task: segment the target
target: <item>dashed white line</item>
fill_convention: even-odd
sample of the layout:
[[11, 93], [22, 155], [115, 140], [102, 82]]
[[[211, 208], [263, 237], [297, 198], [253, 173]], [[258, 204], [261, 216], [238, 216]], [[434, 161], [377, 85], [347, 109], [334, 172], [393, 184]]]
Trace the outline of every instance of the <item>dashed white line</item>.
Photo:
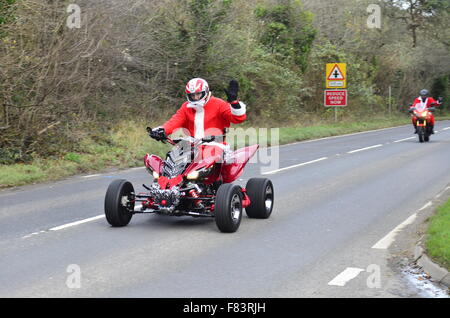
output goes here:
[[381, 144], [376, 145], [372, 146], [359, 149], [353, 150], [346, 153], [350, 154], [356, 153], [358, 152], [367, 150], [380, 147], [384, 146]]
[[263, 175], [272, 174], [282, 171], [298, 167], [314, 163], [328, 159], [328, 157], [323, 157], [318, 159], [306, 162], [294, 165], [267, 172], [262, 173]]
[[85, 219], [69, 223], [59, 226], [51, 228], [47, 230], [44, 230], [36, 232], [24, 236], [21, 238], [26, 239], [43, 233], [47, 233], [51, 231], [56, 231], [75, 226], [81, 224], [87, 223], [93, 221], [104, 218], [104, 214], [100, 215]]
[[444, 131], [445, 130], [449, 130], [450, 128], [450, 127], [447, 127], [442, 129]]
[[40, 232], [35, 232], [24, 236], [21, 238], [25, 238], [23, 239], [27, 238], [43, 233], [47, 232], [45, 231], [38, 231]]
[[102, 214], [97, 216], [85, 219], [79, 221], [73, 222], [59, 226], [49, 229], [49, 231], [56, 231], [61, 230], [66, 228], [75, 226], [81, 224], [89, 222], [100, 219], [105, 217], [104, 214]]
[[410, 140], [415, 138], [417, 137], [408, 137], [410, 138], [406, 138], [394, 141], [394, 143], [402, 142], [403, 141]]
[[394, 241], [396, 236], [402, 229], [408, 225], [414, 222], [417, 217], [417, 213], [415, 213], [412, 215], [407, 219], [395, 228], [379, 241], [374, 245], [373, 244], [372, 248], [377, 249], [387, 249]]
[[361, 272], [365, 271], [364, 269], [349, 267], [342, 272], [327, 284], [333, 286], [338, 286], [343, 287], [348, 282], [358, 276]]

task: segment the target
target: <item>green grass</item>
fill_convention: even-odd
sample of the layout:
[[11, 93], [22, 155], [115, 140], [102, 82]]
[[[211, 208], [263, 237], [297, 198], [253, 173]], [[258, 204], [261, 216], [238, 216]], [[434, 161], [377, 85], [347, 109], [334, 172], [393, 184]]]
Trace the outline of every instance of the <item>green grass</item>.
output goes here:
[[145, 123], [139, 123], [127, 121], [117, 126], [110, 136], [111, 142], [107, 143], [99, 144], [90, 139], [81, 140], [80, 147], [83, 150], [78, 153], [70, 152], [58, 159], [48, 159], [40, 158], [36, 159], [30, 164], [22, 164], [0, 165], [0, 188], [4, 188], [29, 184], [46, 181], [52, 181], [57, 180], [77, 174], [84, 173], [98, 172], [112, 167], [122, 169], [139, 166], [143, 164], [143, 158], [146, 153], [153, 153], [162, 156], [168, 151], [169, 146], [150, 139], [145, 130]]
[[450, 271], [450, 199], [445, 204], [439, 207], [436, 214], [430, 218], [429, 222], [429, 226], [427, 232], [427, 237], [425, 245], [426, 247], [427, 253], [431, 258], [444, 267]]
[[[0, 188], [4, 188], [40, 182], [58, 180], [75, 174], [99, 172], [108, 168], [115, 168], [124, 169], [143, 165], [143, 158], [146, 153], [150, 153], [162, 156], [170, 149], [169, 145], [157, 142], [149, 138], [145, 130], [147, 123], [143, 121], [122, 121], [111, 133], [108, 137], [108, 142], [98, 142], [88, 138], [83, 139], [80, 144], [80, 152], [70, 152], [57, 159], [38, 158], [29, 164], [0, 165]], [[376, 129], [410, 124], [409, 117], [402, 117], [382, 118], [374, 118], [361, 122], [321, 123], [320, 121], [308, 126], [304, 125], [291, 125], [279, 128], [279, 145], [298, 141], [307, 140]], [[230, 144], [236, 148], [254, 142], [246, 141], [233, 142], [233, 136], [229, 135], [227, 139]], [[233, 126], [236, 128], [243, 127], [244, 131], [252, 127], [247, 123], [241, 126]], [[259, 141], [262, 146], [271, 145]]]

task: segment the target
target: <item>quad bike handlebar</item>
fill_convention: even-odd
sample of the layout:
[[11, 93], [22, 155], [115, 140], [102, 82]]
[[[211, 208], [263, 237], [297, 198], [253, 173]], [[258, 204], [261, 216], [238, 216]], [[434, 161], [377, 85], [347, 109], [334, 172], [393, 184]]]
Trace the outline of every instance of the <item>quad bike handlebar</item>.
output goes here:
[[[181, 141], [184, 139], [173, 139], [165, 135], [165, 133], [163, 134], [158, 133], [153, 131], [151, 127], [147, 127], [146, 129], [150, 137], [158, 141], [167, 142], [171, 144], [171, 145], [175, 145]], [[195, 140], [192, 143], [200, 142], [198, 143], [205, 143], [212, 142], [219, 138], [223, 138], [227, 135], [226, 134], [220, 135], [206, 136], [200, 139], [199, 139], [192, 137], [191, 138]]]

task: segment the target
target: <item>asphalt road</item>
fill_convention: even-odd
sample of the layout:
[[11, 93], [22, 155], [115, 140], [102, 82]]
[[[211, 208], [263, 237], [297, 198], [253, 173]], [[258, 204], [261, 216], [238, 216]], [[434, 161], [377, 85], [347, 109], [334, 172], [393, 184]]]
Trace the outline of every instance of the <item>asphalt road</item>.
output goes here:
[[238, 183], [244, 185], [249, 178], [263, 175], [272, 179], [275, 190], [275, 208], [269, 220], [250, 219], [244, 216], [238, 233], [221, 234], [212, 219], [150, 215], [135, 215], [126, 228], [111, 228], [103, 216], [104, 195], [110, 181], [119, 178], [129, 179], [138, 191], [150, 179], [144, 169], [140, 168], [106, 174], [74, 177], [63, 181], [0, 191], [0, 297], [421, 297], [420, 292], [395, 272], [389, 262], [390, 250], [395, 244], [395, 237], [429, 201], [450, 184], [450, 121], [443, 121], [436, 124], [437, 132], [429, 142], [420, 145], [410, 126], [406, 126], [287, 145], [279, 147], [280, 167], [262, 170], [259, 163], [250, 164]]

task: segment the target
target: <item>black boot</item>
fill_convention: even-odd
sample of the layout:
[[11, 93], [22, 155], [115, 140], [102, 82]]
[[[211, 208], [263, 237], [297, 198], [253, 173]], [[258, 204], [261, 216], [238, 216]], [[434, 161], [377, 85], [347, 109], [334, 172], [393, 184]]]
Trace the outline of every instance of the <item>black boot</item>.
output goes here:
[[434, 131], [434, 125], [430, 125], [430, 129], [431, 133], [432, 134], [436, 133]]
[[417, 134], [417, 127], [418, 126], [414, 125], [414, 130], [415, 128], [414, 134]]

